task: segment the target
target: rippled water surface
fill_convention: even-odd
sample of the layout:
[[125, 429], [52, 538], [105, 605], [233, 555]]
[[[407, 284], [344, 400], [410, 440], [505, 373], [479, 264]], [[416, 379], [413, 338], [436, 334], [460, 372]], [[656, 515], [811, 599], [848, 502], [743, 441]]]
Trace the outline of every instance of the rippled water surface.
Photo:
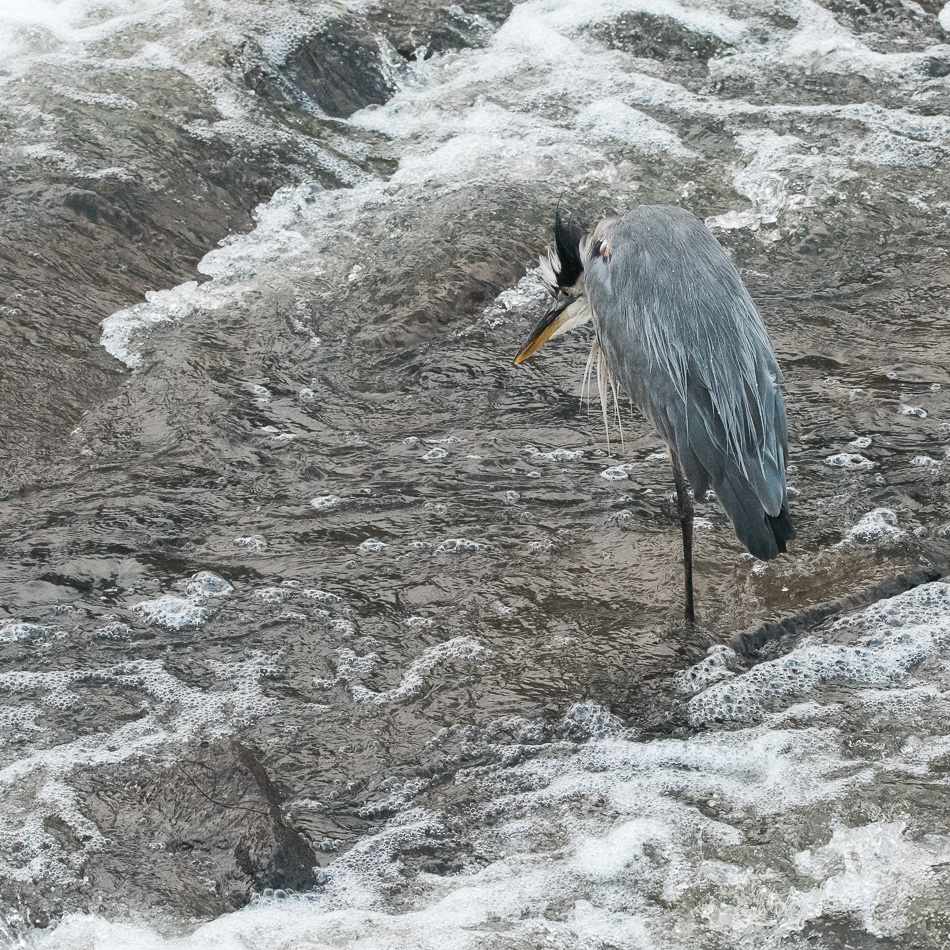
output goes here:
[[[472, 0], [455, 5], [67, 1], [0, 5], [0, 413], [3, 417], [0, 488], [0, 943], [33, 947], [780, 948], [946, 947], [949, 917], [950, 588], [938, 580], [950, 557], [950, 267], [950, 7], [911, 3]], [[682, 627], [680, 544], [668, 461], [660, 438], [627, 407], [607, 443], [599, 408], [579, 399], [590, 335], [563, 337], [518, 370], [510, 361], [545, 303], [534, 268], [558, 204], [583, 223], [645, 203], [680, 204], [704, 219], [731, 253], [764, 317], [785, 375], [790, 433], [789, 496], [800, 535], [789, 555], [766, 565], [745, 555], [717, 503], [699, 505], [696, 547], [698, 630]], [[736, 653], [737, 634], [789, 616], [807, 617], [751, 654]]]

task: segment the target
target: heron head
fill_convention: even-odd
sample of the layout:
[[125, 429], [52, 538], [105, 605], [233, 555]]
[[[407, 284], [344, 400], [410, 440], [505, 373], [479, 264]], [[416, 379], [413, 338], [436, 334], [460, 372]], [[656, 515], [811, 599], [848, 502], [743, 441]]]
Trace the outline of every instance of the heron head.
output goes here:
[[542, 282], [552, 297], [553, 303], [534, 328], [514, 360], [515, 365], [520, 364], [549, 340], [591, 320], [591, 313], [585, 294], [583, 279], [582, 243], [585, 235], [580, 228], [569, 223], [565, 225], [558, 211], [555, 220], [555, 247], [548, 249], [547, 256], [539, 259]]

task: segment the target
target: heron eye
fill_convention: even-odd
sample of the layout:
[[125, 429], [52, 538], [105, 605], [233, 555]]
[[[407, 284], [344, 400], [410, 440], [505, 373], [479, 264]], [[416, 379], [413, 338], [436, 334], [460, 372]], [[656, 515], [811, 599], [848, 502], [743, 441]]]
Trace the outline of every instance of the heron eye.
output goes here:
[[592, 256], [601, 257], [605, 262], [609, 262], [611, 259], [611, 248], [602, 241], [598, 241], [593, 245], [592, 252]]

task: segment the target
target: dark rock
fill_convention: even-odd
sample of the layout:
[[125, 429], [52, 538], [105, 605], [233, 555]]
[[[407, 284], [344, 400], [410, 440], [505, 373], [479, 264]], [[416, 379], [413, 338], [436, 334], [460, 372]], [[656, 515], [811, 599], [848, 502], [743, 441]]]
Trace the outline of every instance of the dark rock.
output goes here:
[[309, 36], [280, 64], [270, 64], [253, 44], [246, 44], [241, 54], [246, 85], [270, 100], [301, 107], [313, 102], [324, 114], [334, 117], [346, 117], [369, 104], [382, 104], [391, 95], [393, 87], [384, 70], [381, 51], [378, 43], [355, 18], [341, 17], [320, 31]]
[[672, 18], [645, 13], [630, 13], [593, 30], [594, 34], [611, 48], [621, 50], [635, 57], [668, 62], [692, 71], [698, 69], [705, 73], [709, 61], [731, 47], [718, 37], [689, 30]]
[[110, 848], [89, 853], [84, 871], [93, 893], [113, 906], [172, 908], [181, 916], [211, 917], [246, 905], [253, 893], [268, 889], [306, 890], [314, 885], [316, 858], [308, 841], [284, 819], [280, 798], [262, 763], [252, 751], [236, 740], [224, 740], [161, 770], [140, 769], [124, 783], [111, 781], [100, 788], [90, 786], [82, 797], [88, 805], [87, 813], [110, 843]]
[[312, 104], [329, 117], [346, 118], [365, 106], [384, 103], [396, 88], [391, 68], [387, 66], [387, 45], [408, 61], [454, 50], [482, 46], [511, 12], [511, 0], [470, 0], [462, 5], [412, 4], [399, 11], [380, 9], [369, 13], [366, 21], [344, 14], [301, 41], [282, 63], [268, 61], [259, 47], [247, 42], [237, 55], [247, 86], [270, 101], [305, 109]]
[[373, 32], [383, 35], [403, 59], [410, 61], [457, 49], [474, 48], [484, 45], [493, 33], [510, 14], [513, 4], [508, 0], [467, 0], [460, 4], [445, 5], [414, 4], [395, 10], [380, 10], [369, 14], [369, 25]]

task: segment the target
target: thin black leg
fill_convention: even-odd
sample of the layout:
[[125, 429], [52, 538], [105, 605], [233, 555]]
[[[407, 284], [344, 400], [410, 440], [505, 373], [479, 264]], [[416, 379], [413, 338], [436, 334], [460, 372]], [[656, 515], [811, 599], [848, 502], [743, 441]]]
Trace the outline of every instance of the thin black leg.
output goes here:
[[692, 543], [694, 510], [693, 503], [687, 479], [677, 456], [671, 449], [671, 455], [677, 499], [677, 507], [682, 530], [684, 559], [685, 591], [685, 620], [692, 624], [695, 620], [692, 571]]

